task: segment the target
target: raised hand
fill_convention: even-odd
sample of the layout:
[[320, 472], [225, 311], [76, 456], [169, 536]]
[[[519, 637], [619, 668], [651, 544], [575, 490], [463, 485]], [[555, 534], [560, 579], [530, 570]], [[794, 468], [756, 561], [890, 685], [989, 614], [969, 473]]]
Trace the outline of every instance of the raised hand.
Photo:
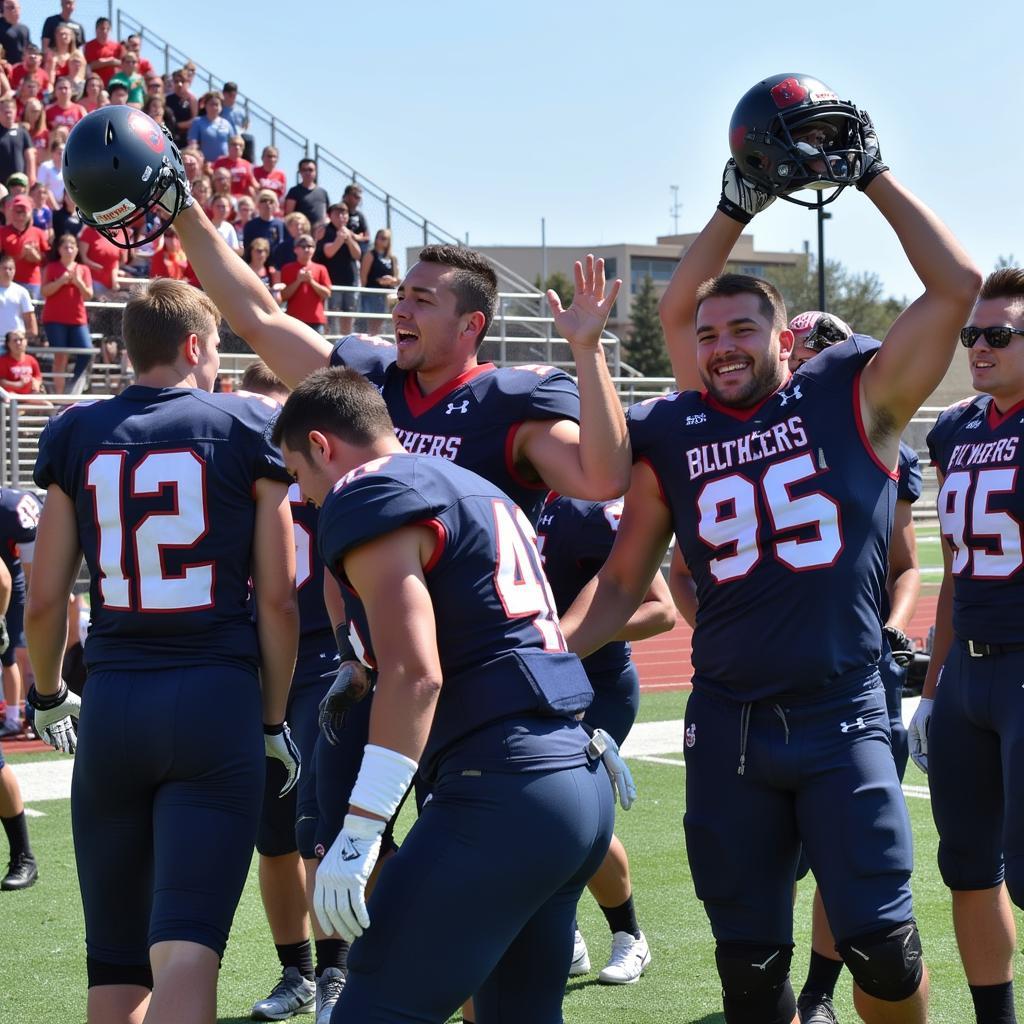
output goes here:
[[556, 328], [561, 336], [575, 348], [596, 350], [600, 344], [600, 338], [622, 283], [621, 279], [616, 279], [606, 288], [604, 259], [588, 254], [583, 262], [576, 261], [574, 268], [575, 292], [572, 304], [565, 310], [558, 295], [552, 290], [547, 290], [547, 297]]

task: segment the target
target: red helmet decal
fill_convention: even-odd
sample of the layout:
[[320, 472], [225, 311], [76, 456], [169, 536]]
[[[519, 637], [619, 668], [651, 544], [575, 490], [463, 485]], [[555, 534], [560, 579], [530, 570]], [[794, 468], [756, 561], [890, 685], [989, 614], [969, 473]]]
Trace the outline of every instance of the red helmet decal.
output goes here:
[[734, 151], [740, 148], [744, 143], [748, 130], [746, 125], [741, 124], [730, 127], [730, 148]]
[[128, 119], [129, 128], [140, 138], [156, 153], [162, 153], [165, 148], [165, 138], [161, 130], [151, 118], [140, 112], [133, 112]]
[[808, 92], [796, 78], [788, 77], [776, 85], [769, 91], [778, 109], [784, 109], [804, 101], [808, 96]]

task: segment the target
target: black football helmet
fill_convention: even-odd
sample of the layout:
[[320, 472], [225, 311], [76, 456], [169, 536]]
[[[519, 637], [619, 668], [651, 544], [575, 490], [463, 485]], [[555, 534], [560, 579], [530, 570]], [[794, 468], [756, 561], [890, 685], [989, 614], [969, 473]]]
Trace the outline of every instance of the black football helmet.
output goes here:
[[731, 152], [741, 174], [771, 194], [809, 208], [819, 204], [794, 198], [792, 194], [802, 189], [835, 190], [824, 202], [832, 202], [844, 188], [857, 182], [864, 164], [864, 150], [861, 134], [862, 119], [854, 104], [842, 100], [821, 80], [802, 74], [778, 74], [760, 81], [741, 98], [733, 113], [729, 131]]
[[792, 317], [788, 327], [794, 334], [798, 343], [814, 351], [819, 351], [852, 337], [854, 332], [848, 324], [835, 315], [820, 311], [807, 311]]
[[[151, 241], [164, 232], [190, 198], [182, 158], [167, 130], [141, 111], [124, 105], [109, 105], [90, 112], [74, 126], [67, 140], [63, 157], [63, 181], [84, 222], [92, 226], [119, 248], [128, 249]], [[166, 216], [152, 216], [162, 210]]]

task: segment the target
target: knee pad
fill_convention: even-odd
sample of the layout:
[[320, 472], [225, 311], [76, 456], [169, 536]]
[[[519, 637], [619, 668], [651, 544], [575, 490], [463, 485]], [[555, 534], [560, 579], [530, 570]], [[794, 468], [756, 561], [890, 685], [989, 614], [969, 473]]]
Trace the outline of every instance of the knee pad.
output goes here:
[[97, 960], [87, 955], [87, 983], [89, 988], [112, 985], [133, 985], [152, 990], [153, 986], [152, 970], [149, 964], [128, 965], [114, 964]]
[[836, 947], [858, 986], [868, 995], [883, 1001], [896, 1002], [907, 999], [917, 991], [923, 977], [923, 959], [921, 943], [916, 923], [912, 920], [903, 924], [837, 943]]
[[716, 947], [716, 962], [723, 989], [723, 1004], [727, 1024], [791, 1024], [796, 1012], [796, 1002], [789, 978], [793, 945], [779, 945], [727, 942], [719, 942]]

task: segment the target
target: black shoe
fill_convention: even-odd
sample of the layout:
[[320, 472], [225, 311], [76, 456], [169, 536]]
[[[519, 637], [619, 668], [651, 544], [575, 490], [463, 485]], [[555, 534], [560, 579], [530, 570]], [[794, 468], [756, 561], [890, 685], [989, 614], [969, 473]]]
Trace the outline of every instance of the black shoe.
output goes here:
[[805, 992], [799, 997], [797, 1005], [800, 1024], [839, 1024], [832, 1000], [829, 996], [821, 995], [815, 993]]
[[19, 854], [11, 859], [6, 876], [0, 882], [0, 890], [6, 891], [21, 890], [30, 887], [37, 881], [38, 875], [37, 862], [31, 854]]

